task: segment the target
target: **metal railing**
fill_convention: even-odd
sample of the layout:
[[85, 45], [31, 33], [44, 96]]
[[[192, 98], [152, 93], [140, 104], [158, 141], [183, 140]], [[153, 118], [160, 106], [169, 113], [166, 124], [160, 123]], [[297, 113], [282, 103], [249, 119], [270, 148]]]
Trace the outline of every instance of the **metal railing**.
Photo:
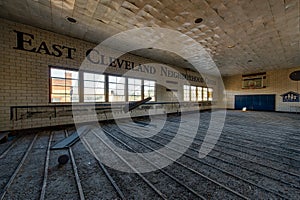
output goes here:
[[[107, 103], [85, 104], [73, 104], [75, 105], [67, 104], [57, 104], [45, 105], [23, 106], [10, 106], [10, 120], [15, 121], [26, 119], [35, 118], [48, 118], [50, 119], [60, 117], [64, 117], [68, 116], [73, 117], [73, 112], [78, 112], [83, 114], [88, 113], [92, 110], [95, 110], [97, 114], [119, 110], [119, 111], [123, 112], [123, 109], [126, 104], [124, 102], [120, 103]], [[161, 109], [166, 108], [170, 110], [178, 110], [181, 106], [185, 107], [206, 106], [210, 106], [212, 102], [181, 102], [183, 103], [175, 102], [148, 102], [141, 105], [135, 110], [148, 109]]]

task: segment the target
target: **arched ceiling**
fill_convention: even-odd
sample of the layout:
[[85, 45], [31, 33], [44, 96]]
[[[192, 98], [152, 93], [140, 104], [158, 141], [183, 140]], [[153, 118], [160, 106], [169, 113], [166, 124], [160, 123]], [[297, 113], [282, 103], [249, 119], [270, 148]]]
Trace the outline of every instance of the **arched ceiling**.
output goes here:
[[[172, 29], [187, 35], [203, 46], [210, 54], [223, 75], [229, 75], [259, 72], [276, 69], [296, 67], [300, 66], [300, 11], [299, 0], [154, 0], [116, 0], [112, 1], [106, 0], [0, 0], [0, 17], [14, 21], [92, 42], [99, 43], [108, 37], [126, 30], [143, 27], [159, 27]], [[171, 53], [145, 49], [134, 53], [141, 56], [186, 68], [190, 67], [189, 63]], [[78, 21], [73, 24], [65, 19], [70, 16]], [[202, 23], [194, 23], [197, 18], [203, 18]]]

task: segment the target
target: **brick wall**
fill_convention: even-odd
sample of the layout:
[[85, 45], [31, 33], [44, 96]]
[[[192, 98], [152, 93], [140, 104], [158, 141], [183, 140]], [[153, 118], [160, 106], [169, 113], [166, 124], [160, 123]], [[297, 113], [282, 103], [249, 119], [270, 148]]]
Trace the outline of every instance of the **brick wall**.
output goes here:
[[[56, 118], [38, 118], [14, 120], [10, 120], [10, 106], [25, 106], [52, 105], [49, 101], [49, 65], [69, 68], [78, 69], [84, 59], [87, 50], [95, 47], [97, 45], [91, 43], [29, 26], [1, 19], [0, 20], [0, 32], [2, 36], [2, 41], [0, 44], [0, 72], [1, 76], [0, 83], [0, 131], [38, 127], [73, 123], [73, 118], [68, 116]], [[14, 30], [31, 34], [35, 37], [31, 39], [31, 44], [25, 43], [26, 49], [38, 48], [44, 41], [50, 49], [53, 44], [63, 45], [69, 47], [76, 48], [76, 52], [72, 52], [73, 59], [67, 58], [67, 49], [63, 49], [63, 55], [60, 57], [45, 54], [45, 50], [41, 50], [41, 54], [33, 52], [14, 49], [17, 45], [16, 38], [17, 34]], [[160, 101], [172, 101], [170, 94], [166, 93], [166, 88], [159, 86], [157, 88], [157, 99]], [[158, 62], [129, 54], [127, 54], [122, 58], [139, 63], [156, 63]], [[136, 73], [136, 77], [145, 77], [158, 80], [160, 77], [164, 83], [165, 81], [163, 77], [151, 76], [144, 73]], [[182, 98], [182, 82], [175, 87], [178, 89], [178, 96]], [[108, 72], [113, 74], [124, 73], [124, 71], [111, 68]], [[108, 118], [102, 114], [98, 116], [99, 120]], [[89, 121], [89, 116], [82, 117], [82, 121]], [[174, 67], [177, 71], [186, 72], [183, 69]], [[194, 85], [202, 85], [197, 82], [190, 82]], [[25, 39], [29, 41], [30, 37], [27, 35]], [[217, 84], [213, 90], [217, 91]], [[158, 70], [161, 65], [157, 64]], [[133, 113], [141, 113], [141, 111]]]
[[300, 93], [300, 81], [293, 81], [288, 77], [293, 71], [300, 70], [300, 67], [295, 67], [295, 68], [276, 70], [266, 72], [266, 88], [258, 89], [242, 89], [242, 75], [238, 75], [226, 77], [223, 78], [226, 90], [227, 100], [227, 108], [234, 108], [234, 95], [257, 94], [276, 94], [276, 104], [275, 111], [294, 112], [300, 112], [300, 102], [283, 102], [281, 95], [287, 92], [292, 91]]

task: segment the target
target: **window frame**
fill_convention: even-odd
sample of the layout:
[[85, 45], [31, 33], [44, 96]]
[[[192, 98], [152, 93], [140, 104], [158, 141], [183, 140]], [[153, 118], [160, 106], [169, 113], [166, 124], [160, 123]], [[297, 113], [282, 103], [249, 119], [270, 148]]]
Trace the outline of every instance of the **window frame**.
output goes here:
[[[203, 87], [201, 86], [197, 86], [197, 100], [198, 102], [202, 102], [203, 100]], [[200, 95], [199, 92], [199, 88], [200, 90]], [[201, 97], [201, 99], [198, 98]]]
[[[202, 98], [204, 102], [207, 102], [208, 100], [208, 88], [207, 87], [203, 87], [202, 94], [203, 94], [203, 98]], [[206, 89], [206, 93], [205, 91]], [[205, 99], [205, 97], [206, 97], [206, 98]]]
[[[143, 99], [143, 82], [144, 82], [143, 80], [139, 78], [135, 78], [127, 77], [127, 94], [128, 94], [127, 96], [128, 102], [133, 101], [139, 101]], [[132, 86], [134, 89], [134, 94], [132, 95], [128, 93], [130, 92], [129, 87], [129, 86]], [[135, 95], [135, 92], [138, 92], [139, 90], [140, 94], [141, 95]], [[136, 81], [140, 81], [140, 85], [136, 84], [135, 80]], [[129, 83], [130, 80], [129, 79], [133, 80], [133, 84]], [[128, 100], [133, 96], [134, 98], [134, 100]], [[136, 96], [140, 96], [140, 98], [139, 99], [135, 99]], [[138, 90], [136, 90], [136, 87], [140, 87], [140, 89]]]
[[[145, 90], [145, 86], [149, 87], [153, 87], [154, 89], [154, 94], [153, 92], [154, 96], [154, 100], [151, 96], [152, 99], [149, 101], [154, 102], [158, 101], [157, 100], [157, 92], [156, 94], [157, 89], [156, 80], [144, 79], [143, 78], [143, 83], [142, 87], [143, 85], [142, 98], [146, 99], [144, 98], [148, 98], [148, 95], [145, 95], [146, 91]], [[154, 86], [145, 85], [145, 81], [154, 82]]]
[[[191, 85], [183, 85], [183, 101], [187, 102], [190, 101], [191, 101]], [[186, 92], [187, 90], [188, 92], [188, 100], [186, 100], [186, 94], [185, 96]], [[188, 87], [188, 89], [184, 88], [187, 87]]]
[[[214, 92], [213, 88], [208, 88], [207, 92], [208, 94], [207, 93], [208, 99], [207, 97], [208, 101], [212, 102], [213, 100], [213, 90]], [[211, 95], [211, 99], [210, 97]]]
[[[83, 71], [82, 74], [82, 91], [83, 89], [82, 96], [82, 103], [105, 103], [106, 101], [106, 76], [107, 75], [103, 74], [92, 72]], [[101, 96], [103, 95], [103, 101], [99, 101], [93, 100], [95, 101], [86, 101], [85, 97], [87, 96], [91, 96], [92, 95], [94, 96], [94, 99], [97, 95]], [[91, 88], [95, 91], [97, 89], [103, 89], [103, 94], [99, 94], [98, 94], [94, 92], [94, 94], [90, 94], [86, 94], [85, 89], [88, 88], [92, 89]], [[94, 79], [92, 80], [85, 79], [85, 73], [90, 74], [92, 74], [94, 77]], [[103, 76], [103, 81], [98, 81], [95, 79], [95, 75], [98, 75]], [[94, 83], [94, 87], [86, 87], [85, 83], [87, 82], [92, 82]], [[95, 84], [97, 83], [103, 83], [103, 88], [101, 87], [96, 87]]]
[[[197, 102], [197, 86], [195, 86], [191, 85], [190, 88], [190, 101], [195, 102]], [[194, 94], [194, 98], [193, 95], [193, 90], [195, 92]], [[194, 90], [191, 89], [194, 88]]]
[[[65, 104], [76, 103], [80, 103], [80, 78], [79, 71], [75, 69], [69, 68], [60, 67], [54, 66], [49, 66], [49, 71], [48, 69], [49, 77], [49, 103], [54, 104]], [[66, 80], [77, 80], [77, 83], [78, 101], [73, 102], [73, 101], [55, 102], [52, 101], [52, 95], [55, 94], [59, 95], [59, 94], [63, 95], [64, 94], [66, 100], [66, 94], [68, 93], [53, 93], [53, 91], [52, 87], [55, 86], [61, 86], [65, 88], [67, 87], [66, 82]], [[53, 76], [53, 78], [51, 72], [52, 69], [59, 70], [64, 70], [66, 74], [66, 70], [67, 71], [77, 72], [77, 79], [71, 78], [65, 78]], [[59, 79], [64, 80], [65, 84], [63, 85], [53, 85], [53, 79]]]
[[[120, 102], [126, 102], [127, 100], [128, 95], [127, 93], [127, 89], [126, 89], [128, 84], [127, 81], [127, 77], [125, 77], [114, 75], [108, 74], [110, 75], [107, 75], [108, 78], [107, 79], [108, 86], [107, 93], [108, 97], [107, 102], [111, 103]], [[116, 89], [114, 90], [118, 91], [119, 89], [117, 87], [119, 85], [124, 85], [124, 95], [115, 95], [118, 96], [124, 96], [124, 101], [110, 101], [110, 83], [114, 83], [115, 82], [110, 82], [110, 78], [109, 77], [124, 78], [124, 84], [120, 83], [118, 83], [117, 78], [115, 84], [116, 84]]]
[[[146, 79], [138, 77], [127, 77], [114, 74], [110, 73], [104, 73], [102, 74], [98, 72], [87, 70], [82, 70], [71, 68], [58, 66], [48, 65], [49, 91], [48, 96], [50, 104], [56, 104], [89, 103], [104, 103], [125, 102], [129, 102], [128, 88], [130, 84], [128, 84], [128, 79], [136, 79], [141, 80], [141, 99], [145, 99], [144, 98], [149, 95], [145, 95], [145, 86], [154, 89], [153, 96], [151, 100], [153, 102], [157, 102], [157, 89], [156, 80], [150, 79]], [[73, 80], [77, 81], [77, 92], [78, 97], [77, 101], [72, 102], [72, 101], [57, 102], [53, 102], [52, 99], [53, 94], [64, 95], [66, 100], [67, 93], [53, 93], [52, 89], [53, 85], [53, 79], [60, 79], [64, 81], [64, 85], [56, 85], [59, 86], [63, 86], [65, 91], [67, 86], [66, 84], [66, 80]], [[98, 82], [104, 83], [104, 101], [85, 101], [85, 88], [95, 88], [95, 84], [94, 87], [85, 87], [85, 82], [93, 82], [94, 84]], [[120, 96], [124, 96], [124, 101], [110, 101], [110, 97], [109, 93], [110, 83], [109, 76], [124, 78], [125, 83], [114, 83], [118, 85], [119, 84], [123, 86], [124, 95], [117, 95]], [[52, 69], [59, 70], [75, 72], [77, 73], [77, 79], [71, 78], [65, 78], [53, 76], [52, 78], [51, 71]], [[84, 73], [87, 73], [95, 75], [100, 75], [104, 76], [104, 81], [86, 80], [84, 77]], [[154, 84], [153, 86], [149, 85], [144, 85], [145, 81], [153, 82]], [[97, 95], [95, 92], [93, 95]], [[137, 99], [133, 101], [138, 101]]]

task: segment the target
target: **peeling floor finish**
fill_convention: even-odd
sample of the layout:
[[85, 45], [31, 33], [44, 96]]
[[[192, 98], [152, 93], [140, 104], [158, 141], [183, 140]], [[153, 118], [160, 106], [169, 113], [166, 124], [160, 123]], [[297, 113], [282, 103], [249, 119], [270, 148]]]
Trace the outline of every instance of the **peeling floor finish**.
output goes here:
[[[71, 127], [65, 130], [46, 130], [20, 135], [15, 140], [0, 144], [0, 199], [296, 199], [300, 199], [300, 115], [288, 113], [228, 111], [224, 128], [221, 136], [213, 150], [203, 160], [198, 157], [198, 150], [204, 138], [210, 119], [211, 112], [200, 112], [200, 124], [196, 138], [185, 154], [172, 164], [162, 169], [152, 172], [139, 174], [120, 172], [103, 165], [90, 154], [81, 141], [78, 142], [69, 149], [59, 150], [49, 150], [49, 147], [70, 134], [74, 133], [75, 129]], [[134, 138], [124, 132], [130, 131], [146, 135], [148, 130], [155, 130], [156, 126], [147, 126], [147, 119], [139, 119], [142, 123], [126, 122], [122, 130], [114, 123], [105, 123], [101, 124], [108, 138], [121, 148], [128, 151], [137, 152], [147, 152], [151, 149], [159, 149], [170, 141], [176, 133], [181, 116], [168, 116], [164, 128], [156, 135], [149, 138]], [[61, 154], [68, 154], [70, 159], [66, 165], [59, 166], [57, 160]], [[188, 129], [184, 134], [188, 135]], [[192, 114], [188, 114], [192, 119]]]

